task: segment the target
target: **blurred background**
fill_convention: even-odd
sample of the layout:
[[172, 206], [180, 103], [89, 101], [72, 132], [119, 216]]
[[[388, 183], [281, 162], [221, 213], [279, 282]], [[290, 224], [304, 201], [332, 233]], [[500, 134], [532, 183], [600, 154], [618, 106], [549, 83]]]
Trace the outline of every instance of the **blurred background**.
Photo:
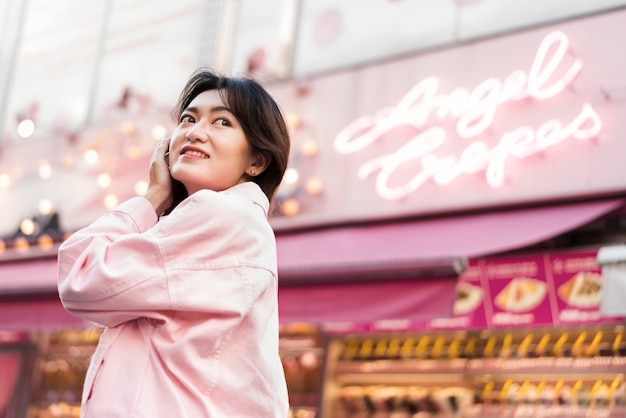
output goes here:
[[[315, 114], [323, 110], [309, 108], [326, 99], [324, 109], [356, 107], [356, 117], [367, 111], [357, 92], [337, 90], [337, 97], [306, 99], [307, 89], [317, 79], [422, 54], [445, 51], [555, 23], [618, 10], [625, 2], [606, 0], [593, 2], [572, 0], [527, 2], [519, 1], [315, 1], [269, 0], [260, 5], [253, 1], [216, 1], [182, 0], [175, 3], [163, 2], [96, 0], [89, 3], [65, 0], [54, 4], [41, 0], [4, 0], [1, 6], [0, 60], [0, 211], [3, 220], [0, 235], [12, 234], [24, 219], [53, 211], [61, 214], [61, 223], [69, 230], [82, 226], [108, 208], [145, 188], [146, 162], [156, 141], [172, 130], [170, 112], [187, 77], [199, 66], [208, 66], [225, 73], [241, 75], [252, 74], [270, 88], [292, 89], [286, 94], [276, 92], [293, 126], [301, 128], [293, 136], [297, 146], [302, 139], [305, 153], [313, 154], [326, 145], [348, 120], [322, 122]], [[500, 73], [498, 65], [466, 53], [445, 66], [465, 65], [466, 73], [461, 84], [470, 87], [475, 73], [477, 82]], [[393, 75], [384, 75], [372, 82], [394, 94], [379, 98], [381, 108], [390, 104], [390, 99], [402, 97], [393, 91]], [[441, 65], [420, 60], [412, 74], [434, 75]], [[515, 62], [515, 51], [499, 56], [498, 63]], [[508, 71], [530, 64], [530, 53], [522, 64], [510, 65]], [[363, 73], [357, 72], [346, 78], [355, 83]], [[408, 70], [398, 69], [396, 77], [407, 77]], [[302, 158], [291, 160], [306, 168]], [[324, 185], [312, 182], [311, 189]]]
[[0, 417], [78, 417], [82, 377], [100, 332], [66, 313], [56, 298], [56, 250], [65, 237], [128, 198], [145, 193], [149, 158], [158, 141], [174, 129], [170, 113], [189, 75], [202, 65], [226, 74], [254, 78], [272, 93], [283, 110], [293, 143], [290, 165], [276, 200], [271, 221], [278, 239], [282, 334], [281, 349], [295, 417], [427, 417], [538, 416], [626, 416], [626, 346], [623, 341], [626, 289], [619, 284], [620, 251], [603, 262], [599, 249], [623, 244], [626, 236], [626, 117], [626, 63], [620, 42], [626, 35], [626, 0], [176, 0], [56, 0], [0, 0]]

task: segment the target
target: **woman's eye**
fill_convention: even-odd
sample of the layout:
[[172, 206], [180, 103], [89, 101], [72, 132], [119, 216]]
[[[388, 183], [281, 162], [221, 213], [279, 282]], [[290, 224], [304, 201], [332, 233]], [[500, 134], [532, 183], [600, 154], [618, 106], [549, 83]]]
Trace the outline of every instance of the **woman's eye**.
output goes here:
[[182, 115], [180, 118], [179, 124], [180, 123], [194, 123], [195, 121], [195, 119], [190, 115]]
[[230, 126], [232, 125], [228, 119], [222, 118], [217, 118], [214, 123], [220, 126]]

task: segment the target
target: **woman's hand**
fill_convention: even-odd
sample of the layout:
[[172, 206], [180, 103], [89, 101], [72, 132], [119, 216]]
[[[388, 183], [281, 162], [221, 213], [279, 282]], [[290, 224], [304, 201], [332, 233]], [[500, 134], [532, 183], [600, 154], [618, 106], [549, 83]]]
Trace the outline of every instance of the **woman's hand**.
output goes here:
[[159, 144], [154, 151], [150, 161], [149, 174], [149, 183], [145, 197], [152, 205], [159, 216], [172, 205], [173, 201], [172, 185], [172, 181], [169, 168], [169, 138], [165, 138]]

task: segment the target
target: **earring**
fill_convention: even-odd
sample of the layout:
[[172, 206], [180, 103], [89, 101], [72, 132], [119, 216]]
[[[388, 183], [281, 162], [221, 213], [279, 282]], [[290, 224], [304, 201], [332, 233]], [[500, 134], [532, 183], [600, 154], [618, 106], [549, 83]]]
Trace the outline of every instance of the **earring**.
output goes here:
[[256, 175], [256, 171], [253, 169], [251, 169], [251, 173], [250, 171], [251, 176], [255, 176]]

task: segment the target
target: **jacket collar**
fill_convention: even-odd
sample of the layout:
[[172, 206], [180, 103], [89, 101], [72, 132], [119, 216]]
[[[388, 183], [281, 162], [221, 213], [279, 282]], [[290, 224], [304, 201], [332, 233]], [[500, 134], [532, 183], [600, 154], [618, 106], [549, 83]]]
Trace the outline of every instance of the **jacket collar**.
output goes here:
[[241, 183], [222, 191], [221, 193], [233, 193], [242, 196], [251, 200], [258, 205], [262, 207], [267, 217], [269, 210], [270, 204], [268, 198], [259, 186], [255, 183], [251, 181], [246, 181], [248, 182]]

